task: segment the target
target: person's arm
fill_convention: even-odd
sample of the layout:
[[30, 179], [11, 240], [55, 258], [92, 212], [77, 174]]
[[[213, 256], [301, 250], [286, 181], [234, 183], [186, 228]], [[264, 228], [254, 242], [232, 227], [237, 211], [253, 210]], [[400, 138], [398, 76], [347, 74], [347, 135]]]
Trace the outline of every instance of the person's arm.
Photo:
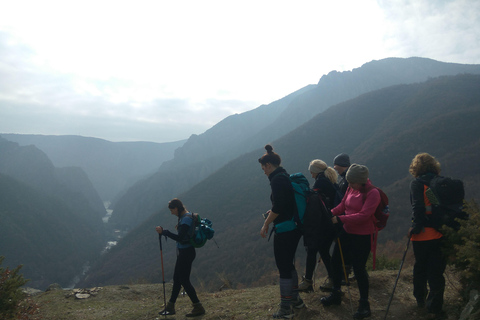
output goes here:
[[277, 218], [279, 214], [272, 212], [274, 211], [269, 210], [268, 213], [268, 215], [264, 222], [263, 226], [262, 226], [260, 234], [262, 238], [266, 238], [268, 233], [269, 227], [270, 224]]
[[188, 233], [190, 228], [189, 225], [185, 224], [181, 224], [178, 228], [178, 234], [173, 233], [168, 230], [164, 229], [160, 226], [156, 227], [156, 231], [160, 234], [170, 238], [175, 241], [183, 243], [189, 240], [189, 235]]
[[373, 189], [369, 190], [363, 203], [360, 210], [357, 212], [352, 213], [347, 215], [341, 216], [341, 220], [343, 223], [360, 224], [364, 224], [367, 220], [371, 220], [381, 200], [379, 191], [375, 188], [371, 188]]
[[411, 182], [410, 193], [410, 198], [412, 206], [412, 223], [411, 227], [409, 231], [409, 236], [420, 233], [425, 228], [425, 224], [427, 221], [426, 211], [424, 197], [424, 184], [416, 179]]

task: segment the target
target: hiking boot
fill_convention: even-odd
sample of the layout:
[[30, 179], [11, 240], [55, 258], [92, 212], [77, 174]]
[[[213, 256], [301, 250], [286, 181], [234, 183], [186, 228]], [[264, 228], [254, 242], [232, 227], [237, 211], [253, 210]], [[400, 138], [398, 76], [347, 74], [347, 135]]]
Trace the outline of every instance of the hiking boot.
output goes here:
[[442, 312], [434, 313], [428, 313], [425, 318], [425, 319], [432, 320], [443, 320], [447, 318], [447, 316], [445, 312], [441, 311]]
[[329, 292], [333, 291], [333, 280], [329, 277], [327, 277], [322, 285], [319, 286], [320, 290], [324, 292]]
[[298, 300], [294, 301], [292, 301], [292, 307], [296, 309], [300, 309], [304, 307], [305, 307], [305, 303], [304, 302], [300, 297], [301, 296], [298, 296]]
[[370, 306], [368, 301], [362, 300], [359, 301], [359, 306], [357, 311], [353, 316], [354, 319], [363, 319], [370, 316], [371, 314]]
[[163, 310], [159, 312], [159, 315], [165, 316], [170, 315], [175, 315], [175, 304], [169, 301], [166, 306]]
[[320, 301], [321, 301], [322, 305], [326, 307], [333, 305], [339, 305], [341, 304], [341, 300], [342, 294], [340, 290], [336, 290], [334, 289], [330, 295], [326, 297], [322, 297]]
[[280, 308], [273, 314], [273, 318], [278, 319], [290, 319], [294, 317], [294, 313], [292, 307], [293, 306], [287, 307], [280, 305]]
[[205, 314], [205, 310], [201, 303], [199, 302], [193, 304], [193, 308], [191, 312], [190, 313], [185, 316], [187, 317], [193, 317], [200, 316]]
[[302, 280], [298, 286], [298, 291], [301, 292], [310, 292], [314, 291], [313, 288], [313, 281], [311, 280], [309, 280], [304, 277], [302, 277]]

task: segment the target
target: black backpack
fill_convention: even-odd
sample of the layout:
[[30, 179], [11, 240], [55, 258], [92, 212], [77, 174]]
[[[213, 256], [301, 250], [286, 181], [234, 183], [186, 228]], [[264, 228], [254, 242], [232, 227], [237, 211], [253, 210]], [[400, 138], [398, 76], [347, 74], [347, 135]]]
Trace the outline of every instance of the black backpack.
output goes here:
[[453, 179], [449, 177], [437, 176], [431, 180], [429, 184], [424, 183], [428, 188], [424, 191], [432, 206], [432, 214], [430, 220], [433, 227], [439, 229], [444, 225], [459, 231], [460, 223], [455, 219], [460, 219], [464, 220], [468, 219], [468, 215], [464, 210], [464, 195], [465, 197], [464, 185], [462, 181], [458, 179]]
[[312, 246], [316, 246], [323, 241], [331, 241], [334, 236], [334, 228], [331, 220], [332, 216], [331, 212], [326, 207], [322, 199], [322, 195], [316, 190], [310, 190], [307, 195], [307, 203], [304, 216], [303, 227], [303, 233], [304, 245], [308, 247]]

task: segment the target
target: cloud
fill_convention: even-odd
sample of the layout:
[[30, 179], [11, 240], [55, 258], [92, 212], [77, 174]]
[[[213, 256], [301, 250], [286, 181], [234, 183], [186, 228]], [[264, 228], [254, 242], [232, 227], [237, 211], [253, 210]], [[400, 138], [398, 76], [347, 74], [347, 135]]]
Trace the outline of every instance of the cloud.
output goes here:
[[408, 0], [323, 1], [300, 0], [293, 3], [285, 1], [220, 1], [216, 0], [194, 1], [64, 1], [46, 0], [42, 1], [4, 1], [0, 14], [0, 130], [21, 133], [81, 134], [117, 140], [134, 140], [183, 139], [194, 133], [198, 135], [232, 113], [240, 113], [271, 102], [318, 80], [332, 70], [343, 71], [356, 68], [367, 62], [393, 56], [398, 57], [422, 56], [438, 60], [462, 63], [477, 63], [480, 56], [479, 22], [480, 2], [463, 0], [447, 1]]
[[480, 19], [478, 15], [480, 11], [480, 2], [467, 0], [430, 1], [426, 0], [386, 0], [379, 2], [385, 16], [387, 30], [385, 36], [391, 47], [396, 47], [402, 56], [421, 56], [448, 62], [467, 63], [479, 64], [480, 50]]

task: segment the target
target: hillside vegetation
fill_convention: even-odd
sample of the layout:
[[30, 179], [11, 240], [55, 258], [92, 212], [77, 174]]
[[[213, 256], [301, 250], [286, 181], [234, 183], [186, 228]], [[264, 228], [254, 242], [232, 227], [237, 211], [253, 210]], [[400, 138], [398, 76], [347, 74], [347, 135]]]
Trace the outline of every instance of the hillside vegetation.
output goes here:
[[[389, 195], [392, 214], [387, 228], [380, 233], [380, 242], [385, 243], [388, 239], [398, 243], [404, 236], [410, 223], [409, 183], [412, 179], [408, 172], [408, 167], [413, 157], [419, 152], [428, 152], [437, 157], [442, 164], [443, 174], [463, 179], [466, 185], [467, 199], [478, 198], [479, 187], [478, 170], [473, 166], [480, 161], [480, 128], [477, 123], [480, 118], [480, 75], [461, 75], [452, 77], [441, 77], [419, 84], [399, 85], [372, 92], [332, 107], [290, 133], [273, 142], [274, 149], [282, 156], [284, 166], [290, 173], [301, 172], [307, 175], [308, 162], [318, 157], [330, 163], [336, 154], [343, 152], [349, 153], [352, 161], [369, 166], [371, 180]], [[275, 268], [272, 250], [272, 244], [260, 238], [259, 233], [263, 220], [261, 214], [270, 208], [268, 180], [261, 171], [257, 159], [264, 153], [263, 145], [273, 141], [266, 141], [256, 150], [238, 157], [184, 193], [176, 195], [192, 210], [212, 220], [216, 231], [215, 239], [219, 247], [210, 241], [205, 248], [199, 249], [195, 263], [197, 267], [192, 279], [210, 289], [220, 287], [219, 275], [229, 280], [234, 289], [266, 284], [265, 276]], [[84, 286], [119, 284], [138, 281], [160, 282], [160, 258], [158, 254], [158, 238], [153, 227], [159, 224], [172, 231], [176, 223], [166, 208], [167, 203], [158, 203], [150, 199], [157, 193], [150, 191], [148, 195], [134, 200], [145, 206], [152, 206], [149, 214], [159, 211], [133, 230], [94, 267], [85, 280]], [[175, 255], [174, 242], [170, 241], [164, 246], [166, 278], [171, 279]], [[300, 255], [305, 251], [300, 248], [298, 260], [301, 265], [305, 259]], [[162, 190], [157, 190], [159, 199]]]

